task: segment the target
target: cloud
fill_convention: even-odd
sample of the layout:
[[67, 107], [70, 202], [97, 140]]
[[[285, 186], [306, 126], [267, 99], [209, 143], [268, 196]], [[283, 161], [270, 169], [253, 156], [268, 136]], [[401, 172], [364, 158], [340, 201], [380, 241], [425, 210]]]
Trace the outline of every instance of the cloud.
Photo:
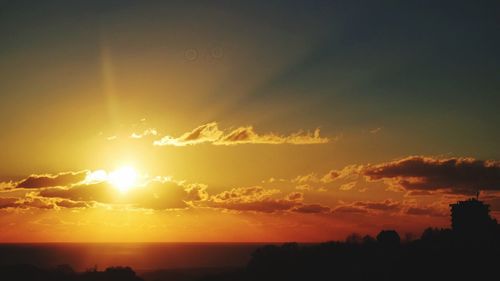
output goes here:
[[204, 143], [209, 143], [215, 145], [259, 144], [293, 144], [297, 145], [306, 144], [321, 144], [328, 143], [330, 139], [320, 136], [320, 130], [316, 129], [313, 133], [308, 132], [306, 133], [301, 131], [287, 136], [272, 133], [262, 134], [255, 133], [253, 126], [239, 127], [228, 132], [227, 132], [218, 128], [218, 125], [215, 121], [198, 127], [189, 132], [187, 132], [176, 138], [171, 136], [165, 136], [159, 140], [154, 141], [154, 145], [160, 146], [164, 146], [168, 145], [173, 146], [183, 146], [194, 145]]
[[39, 209], [47, 209], [70, 208], [86, 208], [92, 206], [92, 204], [85, 202], [81, 202], [64, 199], [39, 197], [36, 193], [30, 193], [23, 197], [0, 197], [0, 209], [14, 208], [17, 209], [30, 209], [34, 208]]
[[304, 191], [308, 191], [313, 190], [313, 187], [311, 185], [307, 184], [300, 184], [302, 185], [297, 185], [295, 188], [295, 189]]
[[110, 203], [114, 201], [115, 197], [117, 197], [117, 192], [109, 183], [105, 182], [101, 182], [97, 183], [76, 185], [72, 187], [57, 187], [45, 189], [40, 191], [39, 195], [43, 197], [54, 198], [60, 198], [73, 200], [78, 201], [94, 201], [104, 203]]
[[370, 210], [381, 211], [390, 211], [388, 212], [399, 211], [401, 208], [401, 203], [388, 199], [380, 202], [366, 201], [357, 201], [353, 203], [353, 206], [362, 208]]
[[314, 189], [308, 184], [315, 184], [320, 183], [327, 184], [339, 180], [346, 180], [350, 182], [345, 183], [340, 186], [340, 190], [350, 190], [356, 185], [356, 181], [362, 173], [363, 167], [362, 165], [350, 165], [338, 170], [331, 170], [323, 176], [319, 176], [315, 173], [311, 173], [303, 175], [300, 175], [290, 180], [292, 181], [290, 182], [298, 184], [297, 189], [305, 190], [309, 190]]
[[353, 180], [357, 179], [362, 172], [364, 166], [360, 165], [350, 165], [345, 167], [340, 170], [332, 170], [330, 171], [321, 178], [321, 182], [325, 183], [329, 183], [333, 181], [338, 180], [344, 179]]
[[49, 174], [41, 175], [32, 175], [27, 178], [22, 180], [16, 184], [16, 188], [39, 188], [61, 186], [66, 186], [84, 181], [89, 171], [80, 171], [78, 172], [67, 172], [61, 173], [54, 175]]
[[202, 202], [203, 206], [217, 209], [221, 209], [239, 212], [256, 212], [265, 213], [288, 212], [302, 213], [307, 214], [330, 213], [331, 209], [328, 207], [317, 204], [307, 204], [303, 203], [304, 195], [302, 192], [292, 192], [282, 197], [275, 198], [281, 192], [276, 189], [268, 189], [258, 186], [252, 187], [241, 187], [222, 192], [211, 197], [208, 201]]
[[327, 207], [313, 204], [307, 205], [303, 203], [304, 197], [302, 192], [295, 191], [280, 197], [281, 190], [277, 189], [267, 189], [260, 186], [241, 187], [223, 191], [214, 195], [209, 195], [207, 186], [202, 184], [190, 184], [165, 178], [152, 178], [122, 194], [111, 184], [104, 180], [88, 180], [89, 173], [85, 172], [85, 177], [76, 177], [76, 173], [62, 173], [55, 175], [31, 176], [27, 179], [20, 182], [19, 186], [27, 187], [20, 184], [28, 182], [33, 189], [38, 188], [29, 196], [21, 198], [3, 199], [0, 204], [4, 208], [33, 208], [46, 209], [69, 208], [83, 208], [92, 207], [98, 204], [103, 204], [155, 210], [164, 210], [206, 207], [216, 209], [236, 211], [247, 211], [269, 213], [284, 211], [290, 211], [304, 213], [319, 213], [328, 211]]
[[301, 192], [293, 192], [289, 194], [286, 196], [286, 200], [287, 199], [291, 201], [296, 201], [300, 202], [303, 201], [304, 197], [303, 193]]
[[449, 215], [446, 211], [432, 207], [423, 207], [411, 206], [413, 207], [409, 207], [406, 211], [406, 214], [412, 215], [423, 216], [438, 216], [440, 217]]
[[389, 212], [391, 213], [398, 212], [402, 209], [403, 205], [401, 202], [390, 200], [392, 199], [388, 199], [383, 201], [357, 201], [349, 203], [343, 203], [335, 208], [334, 208], [333, 212], [348, 213], [370, 213]]
[[327, 143], [329, 140], [326, 138], [320, 137], [320, 130], [316, 129], [313, 133], [305, 133], [300, 131], [288, 136], [278, 135], [271, 133], [260, 135], [255, 132], [252, 126], [242, 127], [238, 128], [223, 136], [213, 144], [220, 145], [251, 144], [294, 144], [298, 145], [303, 144], [320, 144]]
[[350, 205], [342, 205], [335, 207], [333, 210], [334, 213], [338, 213], [361, 214], [368, 213], [368, 210], [363, 208], [357, 207]]
[[185, 201], [191, 202], [196, 201], [204, 201], [208, 199], [209, 197], [207, 190], [207, 186], [203, 184], [190, 184], [185, 188], [186, 196]]
[[302, 205], [301, 201], [303, 200], [303, 194], [299, 192], [294, 192], [289, 194], [283, 198], [272, 198], [273, 195], [280, 193], [280, 191], [275, 189], [265, 189], [259, 186], [255, 186], [251, 187], [241, 187], [222, 192], [211, 197], [209, 201], [204, 202], [204, 206], [235, 211], [252, 211], [257, 212], [270, 213], [289, 210], [294, 207]]
[[71, 200], [64, 199], [62, 200], [56, 201], [56, 205], [60, 207], [67, 208], [87, 208], [92, 207], [94, 202], [75, 201]]
[[168, 145], [177, 146], [181, 146], [194, 145], [204, 143], [212, 143], [217, 141], [223, 134], [221, 130], [220, 131], [216, 122], [211, 123], [205, 124], [198, 127], [189, 132], [184, 133], [180, 137], [176, 138], [170, 136], [166, 136], [159, 140], [154, 141], [154, 145], [163, 146]]
[[46, 198], [42, 198], [37, 196], [33, 193], [29, 193], [31, 194], [28, 194], [24, 197], [20, 199], [16, 202], [18, 208], [24, 208], [51, 209], [55, 209], [56, 207], [55, 200], [50, 199]]
[[275, 194], [280, 193], [280, 190], [276, 189], [265, 189], [260, 186], [254, 186], [250, 187], [243, 187], [233, 188], [230, 190], [224, 191], [211, 197], [214, 202], [228, 202], [232, 201], [243, 202], [251, 202], [263, 200], [268, 198]]
[[332, 209], [326, 206], [323, 206], [319, 204], [303, 204], [305, 205], [298, 206], [292, 209], [292, 211], [300, 213], [309, 213], [313, 214], [318, 213], [331, 213]]
[[16, 201], [17, 203], [18, 199], [19, 198], [9, 197], [0, 197], [0, 209], [10, 208], [14, 208], [17, 207]]
[[479, 190], [500, 190], [500, 162], [496, 161], [487, 161], [477, 160], [470, 158], [455, 158], [441, 159], [419, 156], [412, 156], [403, 159], [377, 165], [368, 166], [363, 170], [363, 174], [370, 180], [385, 180], [397, 187], [410, 191], [416, 190], [425, 191], [439, 191], [458, 194], [469, 195], [474, 194]]
[[291, 180], [292, 183], [296, 183], [300, 184], [307, 183], [316, 183], [320, 182], [321, 179], [314, 173], [309, 173], [311, 174], [301, 175], [300, 175]]
[[6, 191], [10, 191], [10, 190], [14, 189], [17, 184], [13, 181], [7, 181], [5, 182], [0, 182], [0, 192]]
[[436, 194], [436, 192], [424, 190], [411, 190], [406, 193], [405, 196], [415, 197], [416, 196], [431, 196]]
[[40, 191], [40, 196], [50, 198], [60, 198], [80, 202], [94, 202], [108, 204], [115, 204], [128, 205], [133, 207], [159, 210], [170, 209], [180, 209], [189, 207], [189, 203], [197, 201], [202, 201], [207, 199], [206, 186], [196, 184], [184, 185], [177, 182], [160, 179], [154, 179], [141, 186], [131, 189], [123, 195], [110, 184], [106, 182], [101, 182], [76, 185], [68, 188], [64, 187], [58, 187], [45, 189]]
[[339, 188], [339, 189], [343, 191], [347, 191], [350, 190], [356, 186], [357, 182], [355, 181], [351, 182], [349, 182], [341, 185]]
[[297, 205], [297, 202], [284, 199], [265, 199], [260, 201], [238, 202], [234, 201], [220, 202], [214, 202], [209, 206], [216, 208], [237, 211], [251, 211], [267, 213], [271, 213], [279, 211], [284, 211], [288, 210]]
[[148, 128], [143, 131], [144, 132], [138, 133], [135, 132], [130, 135], [130, 138], [139, 139], [144, 138], [142, 137], [152, 136], [156, 136], [158, 135], [158, 131], [156, 129], [152, 128]]

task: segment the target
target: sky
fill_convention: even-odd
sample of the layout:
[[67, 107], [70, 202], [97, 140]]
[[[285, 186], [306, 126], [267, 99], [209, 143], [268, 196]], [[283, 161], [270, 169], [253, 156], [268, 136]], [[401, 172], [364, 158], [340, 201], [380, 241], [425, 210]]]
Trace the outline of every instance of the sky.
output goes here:
[[0, 1], [0, 242], [161, 242], [194, 242], [319, 241], [342, 239], [352, 232], [373, 235], [382, 229], [395, 229], [402, 234], [418, 235], [427, 227], [449, 227], [449, 204], [479, 194], [490, 205], [493, 216], [500, 218], [500, 143], [499, 14], [499, 1], [120, 1]]

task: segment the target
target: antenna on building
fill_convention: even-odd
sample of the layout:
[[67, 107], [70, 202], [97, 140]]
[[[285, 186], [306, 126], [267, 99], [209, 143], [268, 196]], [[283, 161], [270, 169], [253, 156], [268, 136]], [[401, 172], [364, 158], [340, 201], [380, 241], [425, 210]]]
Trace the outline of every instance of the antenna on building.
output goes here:
[[479, 200], [480, 191], [478, 188], [476, 195], [476, 200]]

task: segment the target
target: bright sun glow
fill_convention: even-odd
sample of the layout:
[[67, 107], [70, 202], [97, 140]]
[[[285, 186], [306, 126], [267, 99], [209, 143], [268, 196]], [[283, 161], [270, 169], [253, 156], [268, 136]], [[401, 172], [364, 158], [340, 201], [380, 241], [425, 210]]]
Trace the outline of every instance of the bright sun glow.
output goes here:
[[124, 166], [108, 174], [107, 178], [108, 182], [118, 189], [119, 191], [124, 193], [128, 191], [135, 186], [138, 177], [137, 173], [134, 168], [128, 166]]

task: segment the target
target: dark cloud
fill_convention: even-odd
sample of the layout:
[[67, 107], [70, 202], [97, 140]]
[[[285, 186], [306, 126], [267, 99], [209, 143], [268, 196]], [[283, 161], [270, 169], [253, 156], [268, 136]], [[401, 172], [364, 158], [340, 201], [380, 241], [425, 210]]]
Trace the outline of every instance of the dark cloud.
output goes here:
[[20, 181], [16, 186], [18, 188], [39, 188], [61, 186], [66, 186], [74, 184], [81, 182], [87, 177], [88, 171], [81, 171], [77, 172], [67, 172], [61, 173], [54, 175], [32, 175], [27, 178]]
[[475, 193], [479, 190], [500, 190], [500, 162], [496, 161], [485, 161], [466, 158], [435, 159], [430, 157], [414, 156], [399, 160], [372, 166], [367, 166], [362, 173], [371, 180], [378, 180], [383, 179], [391, 181], [394, 185], [407, 190], [441, 191], [459, 194], [470, 195]]

